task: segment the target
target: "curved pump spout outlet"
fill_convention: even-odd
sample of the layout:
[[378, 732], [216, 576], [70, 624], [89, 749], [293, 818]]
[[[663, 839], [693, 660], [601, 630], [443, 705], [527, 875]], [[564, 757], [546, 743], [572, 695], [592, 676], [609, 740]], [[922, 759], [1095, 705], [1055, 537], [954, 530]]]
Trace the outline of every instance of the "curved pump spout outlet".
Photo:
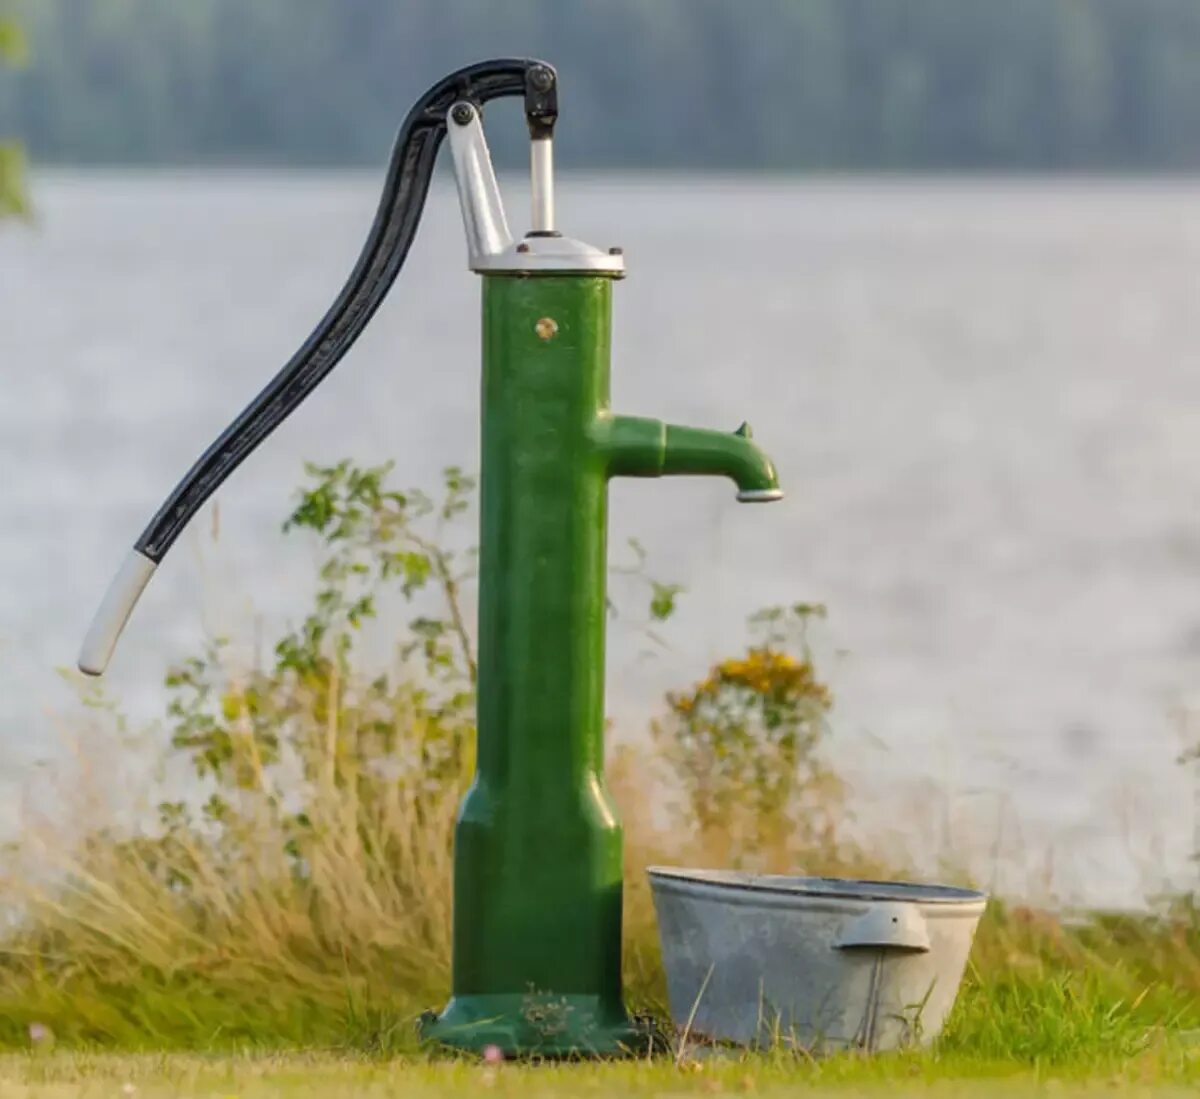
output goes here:
[[752, 441], [752, 430], [746, 421], [734, 432], [734, 436], [745, 440], [748, 451], [738, 464], [742, 474], [733, 473], [738, 486], [737, 501], [749, 503], [762, 503], [779, 501], [785, 495], [779, 486], [773, 463]]
[[749, 503], [773, 502], [784, 498], [772, 460], [753, 440], [749, 425], [744, 423], [733, 433], [665, 424], [657, 420], [626, 416], [605, 416], [599, 426], [600, 444], [607, 453], [610, 473], [616, 476], [652, 477], [679, 475], [714, 475], [727, 477], [736, 483], [738, 501]]

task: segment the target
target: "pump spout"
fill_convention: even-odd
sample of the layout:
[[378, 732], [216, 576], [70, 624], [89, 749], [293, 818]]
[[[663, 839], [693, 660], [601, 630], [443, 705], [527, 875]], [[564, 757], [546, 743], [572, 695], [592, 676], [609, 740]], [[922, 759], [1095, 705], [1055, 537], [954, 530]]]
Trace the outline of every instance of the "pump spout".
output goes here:
[[654, 477], [668, 475], [715, 475], [729, 477], [737, 485], [739, 502], [773, 502], [783, 498], [773, 462], [753, 440], [749, 425], [744, 423], [733, 433], [665, 424], [658, 420], [605, 414], [597, 424], [598, 444], [607, 457], [610, 476]]
[[772, 502], [783, 498], [772, 460], [753, 442], [750, 426], [744, 422], [734, 433], [666, 425], [663, 474], [714, 474], [727, 476], [737, 484], [737, 499], [741, 502]]

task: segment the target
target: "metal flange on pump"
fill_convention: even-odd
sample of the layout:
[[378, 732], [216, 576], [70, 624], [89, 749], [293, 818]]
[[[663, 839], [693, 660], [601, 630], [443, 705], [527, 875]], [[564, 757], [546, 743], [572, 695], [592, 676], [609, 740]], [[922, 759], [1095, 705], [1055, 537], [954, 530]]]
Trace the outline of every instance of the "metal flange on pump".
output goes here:
[[[399, 131], [378, 212], [356, 267], [333, 305], [297, 353], [199, 459], [147, 526], [109, 589], [83, 645], [78, 666], [90, 675], [102, 674], [137, 598], [188, 521], [231, 473], [338, 364], [375, 313], [401, 269], [417, 229], [440, 144], [448, 135], [472, 269], [483, 276], [477, 770], [455, 829], [452, 996], [444, 1011], [422, 1023], [426, 1039], [471, 1051], [494, 1045], [507, 1054], [610, 1054], [644, 1045], [645, 1033], [626, 1013], [621, 990], [622, 832], [603, 777], [607, 482], [617, 476], [718, 475], [733, 479], [742, 502], [780, 499], [775, 470], [744, 426], [733, 434], [614, 414], [609, 407], [611, 285], [625, 273], [624, 257], [564, 236], [555, 227], [552, 156], [559, 79], [550, 65], [532, 60], [493, 60], [465, 68], [439, 81], [413, 107]], [[480, 115], [487, 101], [522, 96], [531, 140], [532, 228], [518, 243], [510, 235]]]

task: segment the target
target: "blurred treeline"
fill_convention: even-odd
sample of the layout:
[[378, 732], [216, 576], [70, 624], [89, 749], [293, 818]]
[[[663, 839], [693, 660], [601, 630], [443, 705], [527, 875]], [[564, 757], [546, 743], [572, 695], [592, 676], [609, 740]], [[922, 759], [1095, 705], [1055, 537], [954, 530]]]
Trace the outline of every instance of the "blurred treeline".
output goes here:
[[559, 65], [565, 83], [561, 159], [574, 165], [748, 169], [1177, 168], [1200, 164], [1200, 0], [503, 0], [7, 0], [23, 16], [33, 42], [33, 64], [24, 72], [0, 76], [0, 132], [18, 132], [36, 158], [64, 162], [377, 163], [408, 104], [433, 80], [462, 63], [502, 54], [539, 55]]

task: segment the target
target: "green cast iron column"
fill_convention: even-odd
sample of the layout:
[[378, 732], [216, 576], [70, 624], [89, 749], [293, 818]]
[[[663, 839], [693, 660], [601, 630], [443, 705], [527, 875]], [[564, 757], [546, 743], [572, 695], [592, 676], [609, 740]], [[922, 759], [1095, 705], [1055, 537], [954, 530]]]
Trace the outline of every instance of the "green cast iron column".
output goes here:
[[621, 997], [622, 832], [603, 780], [607, 460], [596, 438], [597, 415], [609, 402], [611, 279], [603, 276], [543, 275], [484, 277], [482, 445], [477, 776], [460, 812], [455, 841], [453, 999], [440, 1019], [425, 1029], [431, 1038], [473, 1050], [492, 1043], [509, 1052], [611, 1052], [634, 1037]]

